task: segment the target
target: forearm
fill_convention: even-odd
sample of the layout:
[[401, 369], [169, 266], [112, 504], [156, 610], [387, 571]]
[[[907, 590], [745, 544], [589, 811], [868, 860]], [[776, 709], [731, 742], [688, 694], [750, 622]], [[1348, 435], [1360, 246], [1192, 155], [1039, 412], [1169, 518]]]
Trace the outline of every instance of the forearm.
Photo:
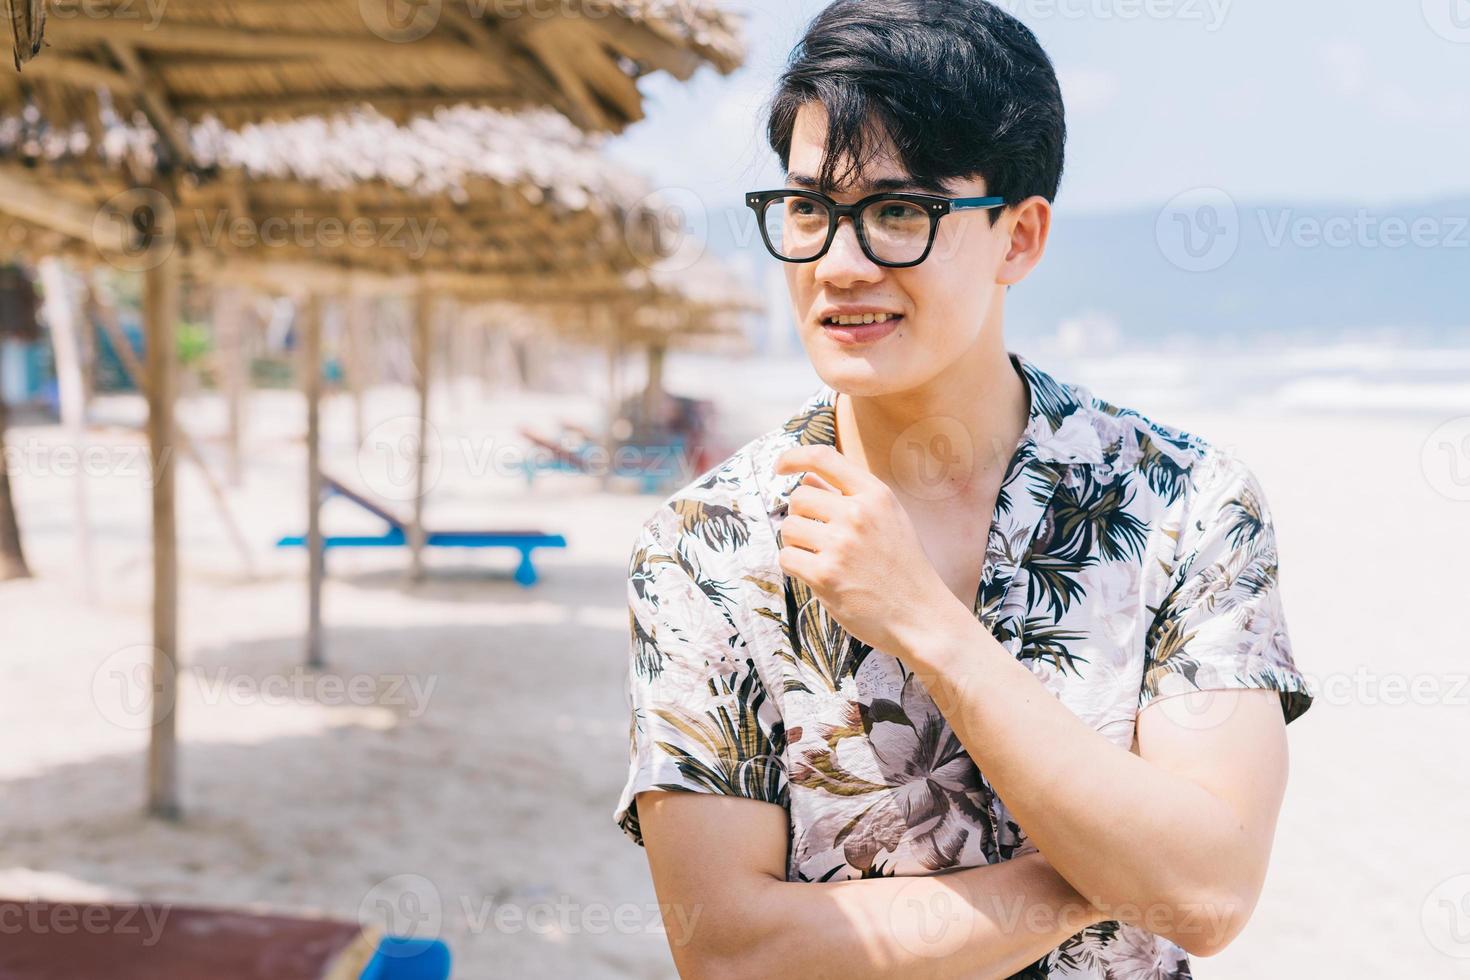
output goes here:
[[967, 611], [965, 616], [947, 617], [913, 646], [911, 664], [972, 758], [1051, 865], [1109, 917], [1143, 926], [1189, 948], [1200, 944], [1199, 931], [1209, 932], [1216, 943], [1227, 923], [1247, 914], [1235, 896], [1250, 894], [1256, 874], [1248, 832], [1231, 806], [1195, 782], [1154, 765], [1104, 737], [1062, 704]]
[[940, 875], [902, 876], [815, 883], [772, 880], [755, 897], [746, 926], [709, 973], [716, 976], [891, 977], [973, 978], [1006, 977], [1032, 963], [1087, 926], [1105, 920], [1039, 854], [1031, 853], [1000, 863]]

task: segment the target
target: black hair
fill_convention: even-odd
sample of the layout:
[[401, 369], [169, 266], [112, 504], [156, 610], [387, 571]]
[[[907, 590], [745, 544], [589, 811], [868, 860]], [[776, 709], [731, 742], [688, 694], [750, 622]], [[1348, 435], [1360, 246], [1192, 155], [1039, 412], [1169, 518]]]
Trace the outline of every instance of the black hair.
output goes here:
[[[983, 177], [988, 192], [1013, 204], [1036, 194], [1054, 202], [1063, 169], [1065, 124], [1061, 92], [1052, 63], [1029, 28], [996, 5], [982, 0], [836, 0], [817, 15], [793, 50], [769, 104], [767, 134], [770, 145], [787, 169], [797, 111], [812, 100], [823, 105], [829, 120], [818, 186], [829, 193], [850, 177], [860, 177], [885, 133], [916, 186], [938, 191], [949, 178]], [[850, 164], [839, 180], [835, 166], [845, 156]]]

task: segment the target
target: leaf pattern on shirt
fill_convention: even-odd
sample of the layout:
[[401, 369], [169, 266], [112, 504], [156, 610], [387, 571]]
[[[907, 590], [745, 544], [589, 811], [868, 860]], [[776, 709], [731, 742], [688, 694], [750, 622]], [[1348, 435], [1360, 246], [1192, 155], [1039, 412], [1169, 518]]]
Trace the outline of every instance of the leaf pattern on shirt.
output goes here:
[[[802, 583], [779, 568], [780, 528], [799, 474], [775, 474], [773, 461], [794, 445], [836, 445], [835, 391], [824, 384], [788, 419], [669, 497], [643, 525], [630, 555], [628, 656], [629, 770], [614, 818], [626, 835], [641, 844], [636, 796], [647, 788], [741, 796], [785, 808], [790, 834], [787, 879], [804, 882], [932, 874], [1007, 860], [1036, 849], [916, 678], [899, 658], [855, 640]], [[1253, 472], [1232, 452], [1061, 382], [1024, 357], [1009, 354], [1030, 398], [1026, 428], [1003, 472], [986, 543], [973, 612], [1001, 645], [1037, 676], [1047, 691], [1103, 736], [1128, 749], [1139, 712], [1154, 699], [1197, 690], [1260, 687], [1278, 692], [1286, 721], [1305, 712], [1313, 696], [1294, 663], [1282, 602], [1280, 563], [1269, 505]], [[1107, 921], [1079, 932], [1017, 976], [1136, 980], [1189, 978], [1188, 958], [1177, 945], [1137, 927]]]

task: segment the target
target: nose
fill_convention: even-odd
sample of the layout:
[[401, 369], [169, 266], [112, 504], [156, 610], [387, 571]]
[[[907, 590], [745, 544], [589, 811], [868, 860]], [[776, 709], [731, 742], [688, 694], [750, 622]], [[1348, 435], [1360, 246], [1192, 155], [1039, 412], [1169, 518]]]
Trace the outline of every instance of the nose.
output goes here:
[[835, 287], [845, 288], [858, 283], [870, 283], [879, 281], [884, 276], [885, 268], [873, 262], [863, 251], [858, 240], [856, 230], [850, 217], [844, 216], [839, 221], [834, 239], [826, 254], [815, 263], [814, 273], [818, 281], [829, 283]]

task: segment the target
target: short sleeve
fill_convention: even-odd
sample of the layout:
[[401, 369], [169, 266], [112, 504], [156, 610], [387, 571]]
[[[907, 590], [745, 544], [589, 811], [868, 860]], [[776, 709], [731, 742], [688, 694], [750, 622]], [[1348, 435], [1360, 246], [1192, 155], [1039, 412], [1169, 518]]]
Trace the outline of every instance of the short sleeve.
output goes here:
[[1192, 469], [1170, 582], [1147, 636], [1140, 708], [1155, 698], [1201, 690], [1260, 688], [1278, 691], [1286, 723], [1305, 713], [1315, 695], [1295, 664], [1282, 601], [1276, 535], [1268, 503], [1255, 474], [1232, 453], [1216, 448]]
[[741, 582], [729, 583], [706, 577], [660, 513], [642, 528], [630, 558], [627, 591], [629, 611], [626, 688], [629, 716], [629, 770], [613, 819], [634, 842], [643, 845], [635, 795], [646, 789], [715, 793], [740, 796], [788, 806], [788, 786], [784, 760], [786, 738], [777, 703], [768, 696], [751, 655], [728, 610], [739, 600]]

